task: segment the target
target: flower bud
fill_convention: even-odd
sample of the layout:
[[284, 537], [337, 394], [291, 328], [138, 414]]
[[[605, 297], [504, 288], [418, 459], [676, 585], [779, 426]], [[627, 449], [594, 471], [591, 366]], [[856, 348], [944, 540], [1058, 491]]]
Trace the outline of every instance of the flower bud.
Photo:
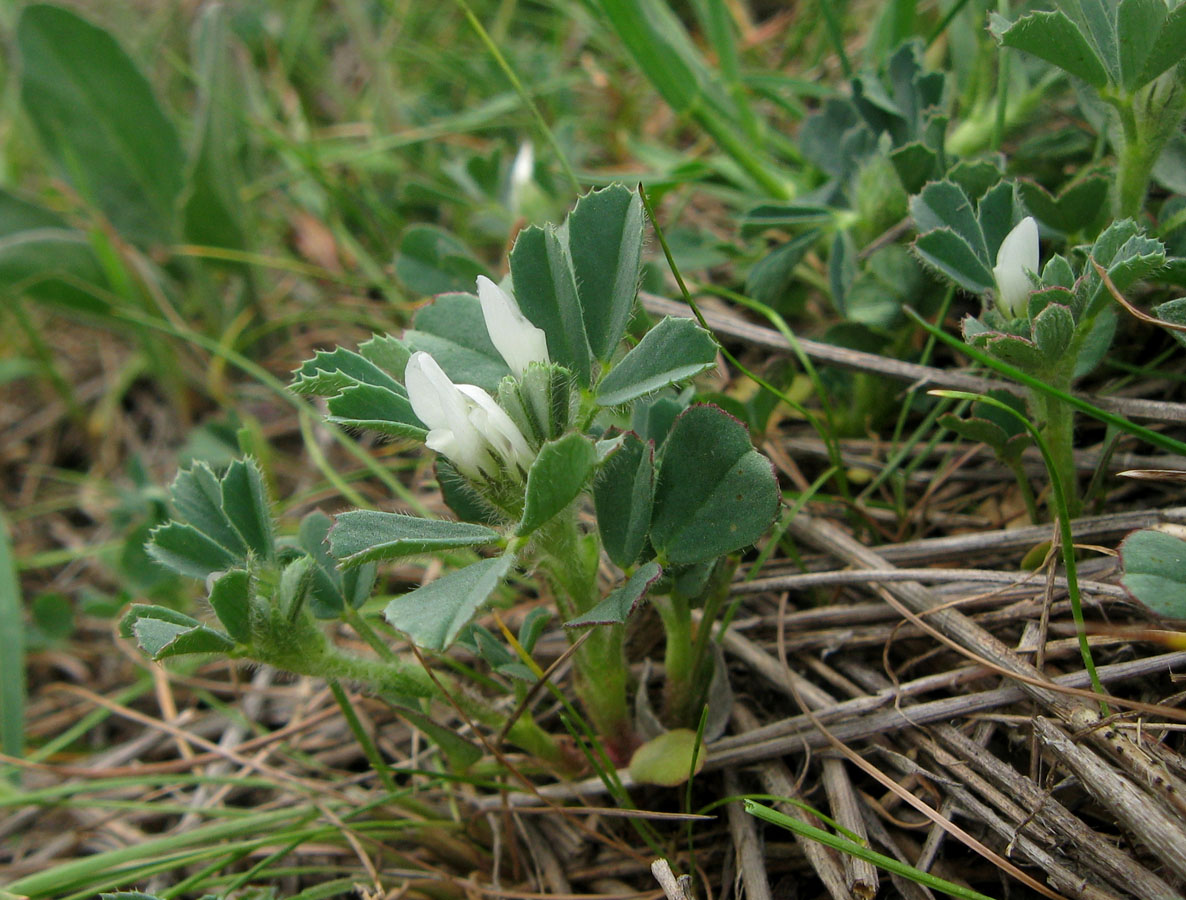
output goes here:
[[997, 302], [1000, 310], [1005, 316], [1017, 317], [1025, 314], [1028, 297], [1034, 288], [1028, 273], [1039, 271], [1039, 238], [1037, 226], [1033, 217], [1026, 217], [1011, 230], [1001, 243], [993, 273], [997, 289]]
[[545, 333], [530, 322], [521, 312], [514, 298], [485, 276], [478, 276], [477, 281], [478, 294], [487, 330], [493, 344], [516, 377], [521, 377], [528, 364], [532, 362], [550, 363]]
[[504, 410], [482, 389], [473, 385], [455, 385], [429, 353], [419, 351], [412, 354], [405, 368], [404, 381], [413, 410], [429, 430], [425, 442], [428, 447], [447, 457], [459, 472], [472, 480], [487, 480], [506, 470], [517, 480], [529, 468], [534, 456], [524, 437]]

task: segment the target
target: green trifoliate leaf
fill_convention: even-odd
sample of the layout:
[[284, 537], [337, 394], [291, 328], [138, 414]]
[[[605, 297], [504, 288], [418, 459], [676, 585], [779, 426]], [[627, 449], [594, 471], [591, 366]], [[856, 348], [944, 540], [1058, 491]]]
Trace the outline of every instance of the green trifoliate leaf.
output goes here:
[[597, 402], [603, 406], [615, 406], [654, 392], [664, 387], [687, 379], [711, 367], [716, 361], [717, 345], [711, 334], [701, 328], [692, 319], [667, 317], [661, 321], [602, 379], [597, 389]]
[[655, 473], [653, 443], [644, 443], [634, 432], [625, 434], [620, 446], [603, 465], [594, 483], [593, 492], [599, 530], [604, 548], [612, 561], [622, 567], [632, 566], [641, 554], [650, 525], [653, 504]]
[[624, 623], [638, 606], [650, 587], [662, 574], [662, 569], [657, 562], [651, 561], [642, 566], [622, 585], [614, 590], [603, 600], [590, 610], [564, 623], [565, 627], [570, 628], [588, 625], [615, 624]]
[[445, 575], [430, 583], [390, 602], [384, 613], [390, 624], [407, 635], [417, 646], [434, 650], [443, 650], [453, 642], [461, 630], [487, 600], [510, 570], [513, 560], [509, 555], [483, 560]]
[[1107, 85], [1109, 73], [1099, 54], [1077, 26], [1061, 10], [1052, 12], [1033, 12], [1013, 24], [996, 14], [990, 14], [990, 28], [1003, 45], [1024, 51], [1053, 64], [1098, 89], [1102, 89]]
[[1123, 541], [1119, 549], [1124, 574], [1121, 580], [1123, 585], [1137, 600], [1160, 616], [1177, 619], [1186, 618], [1186, 542], [1174, 536], [1155, 530], [1148, 529], [1134, 532]]
[[653, 546], [674, 565], [706, 561], [752, 544], [767, 530], [777, 514], [780, 496], [772, 464], [751, 446], [748, 430], [738, 421], [714, 406], [694, 406], [685, 411], [675, 422], [663, 448], [656, 489], [650, 535]]
[[593, 445], [579, 433], [572, 433], [546, 444], [540, 450], [528, 473], [523, 516], [516, 533], [521, 536], [530, 534], [563, 510], [576, 498], [592, 476], [596, 460], [596, 455]]
[[366, 510], [359, 510], [340, 514], [329, 534], [330, 551], [342, 567], [352, 567], [368, 561], [400, 558], [466, 547], [475, 547], [495, 543], [500, 539], [498, 532], [477, 524], [426, 519], [408, 515]]
[[622, 338], [633, 310], [640, 278], [644, 220], [641, 201], [637, 194], [619, 184], [581, 197], [567, 219], [564, 228], [589, 346], [596, 358], [604, 362], [610, 359]]

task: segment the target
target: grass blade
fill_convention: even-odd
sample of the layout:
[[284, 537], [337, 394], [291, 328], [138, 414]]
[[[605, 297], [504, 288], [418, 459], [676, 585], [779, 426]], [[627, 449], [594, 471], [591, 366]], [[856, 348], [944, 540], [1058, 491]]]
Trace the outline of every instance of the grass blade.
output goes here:
[[[24, 749], [24, 716], [26, 687], [24, 669], [24, 629], [21, 599], [16, 566], [7, 518], [0, 508], [0, 747], [7, 756], [22, 757]], [[13, 771], [10, 776], [14, 783], [20, 778], [18, 772]]]

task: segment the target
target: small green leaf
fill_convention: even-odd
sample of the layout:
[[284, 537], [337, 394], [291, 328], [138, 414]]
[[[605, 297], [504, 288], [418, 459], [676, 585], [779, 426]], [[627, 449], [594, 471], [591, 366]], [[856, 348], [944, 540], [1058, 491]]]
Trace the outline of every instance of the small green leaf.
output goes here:
[[745, 292], [749, 297], [777, 308], [784, 306], [786, 296], [795, 280], [795, 270], [819, 240], [822, 231], [812, 229], [775, 248], [753, 266], [746, 279]]
[[968, 196], [960, 186], [950, 181], [939, 181], [927, 184], [919, 194], [911, 198], [910, 211], [920, 234], [938, 229], [949, 229], [961, 238], [978, 260], [991, 266], [989, 249], [986, 245], [979, 219]]
[[263, 560], [272, 560], [275, 556], [273, 525], [267, 493], [258, 466], [252, 458], [233, 461], [223, 477], [221, 485], [222, 507], [231, 522], [253, 553]]
[[1034, 342], [1045, 358], [1047, 365], [1054, 365], [1058, 363], [1070, 345], [1075, 332], [1075, 323], [1069, 308], [1061, 304], [1051, 303], [1036, 316], [1032, 323]]
[[1145, 64], [1134, 84], [1140, 86], [1148, 83], [1186, 58], [1186, 6], [1179, 2], [1164, 20], [1154, 43], [1145, 59]]
[[211, 653], [228, 652], [234, 648], [234, 642], [224, 634], [206, 626], [195, 619], [162, 607], [135, 604], [121, 622], [121, 632], [126, 636], [135, 637], [140, 647], [151, 657], [157, 660], [173, 656], [191, 653]]
[[1034, 12], [1011, 24], [996, 14], [990, 15], [990, 28], [1003, 45], [1024, 51], [1053, 64], [1098, 89], [1104, 88], [1108, 81], [1108, 73], [1104, 63], [1080, 30], [1060, 9], [1053, 12]]
[[0, 290], [11, 296], [29, 296], [39, 301], [57, 304], [73, 310], [96, 314], [108, 311], [108, 303], [96, 295], [107, 288], [107, 280], [84, 233], [69, 227], [66, 221], [47, 210], [0, 190]]
[[[628, 771], [636, 783], [672, 787], [685, 783], [693, 774], [697, 774], [703, 767], [707, 754], [703, 747], [699, 746], [697, 733], [691, 729], [681, 728], [666, 732], [640, 746], [635, 752], [630, 762]], [[695, 757], [695, 772], [692, 764]]]
[[328, 421], [353, 428], [368, 429], [393, 437], [423, 441], [428, 433], [416, 415], [407, 396], [387, 388], [368, 384], [355, 384], [343, 389], [341, 393], [327, 401]]
[[[1121, 87], [1127, 91], [1135, 91], [1148, 81], [1144, 76], [1149, 55], [1152, 51], [1167, 15], [1166, 0], [1121, 0], [1116, 11], [1116, 23]], [[1186, 51], [1179, 46], [1179, 54]]]
[[355, 352], [342, 348], [331, 351], [318, 351], [311, 360], [305, 361], [294, 373], [294, 380], [290, 389], [299, 394], [312, 394], [322, 396], [332, 396], [347, 387], [357, 384], [369, 384], [383, 387], [398, 393], [406, 394], [402, 385], [372, 362]]
[[571, 261], [554, 228], [543, 229], [533, 226], [520, 232], [510, 256], [510, 266], [515, 296], [522, 312], [533, 324], [545, 331], [550, 359], [572, 370], [582, 385], [587, 387], [591, 378], [591, 352], [585, 330], [584, 318]]
[[1077, 181], [1063, 190], [1055, 199], [1041, 185], [1031, 181], [1018, 181], [1018, 189], [1026, 207], [1045, 228], [1065, 234], [1085, 233], [1092, 234], [1107, 211], [1107, 195], [1110, 188], [1110, 180], [1098, 172]]
[[689, 407], [675, 422], [663, 448], [656, 489], [650, 535], [653, 546], [675, 565], [706, 561], [752, 544], [767, 530], [777, 514], [780, 494], [771, 462], [753, 448], [746, 426], [716, 407], [705, 405]]
[[176, 130], [162, 110], [145, 76], [110, 34], [61, 6], [34, 3], [23, 10], [17, 26], [17, 41], [22, 61], [21, 102], [50, 156], [77, 190], [103, 211], [125, 238], [144, 243], [167, 243], [175, 232], [175, 204], [182, 187], [184, 158]]
[[666, 317], [644, 335], [643, 339], [602, 379], [597, 388], [597, 402], [603, 406], [616, 406], [692, 377], [716, 363], [717, 344], [712, 335], [687, 318]]
[[241, 560], [192, 526], [176, 522], [171, 522], [152, 530], [147, 550], [149, 555], [159, 563], [181, 574], [203, 579], [212, 573], [236, 567]]
[[1186, 618], [1186, 542], [1160, 531], [1147, 529], [1133, 532], [1120, 545], [1119, 551], [1124, 574], [1120, 582], [1137, 600], [1160, 616], [1177, 619]]
[[889, 158], [905, 190], [909, 193], [917, 193], [927, 181], [935, 177], [940, 157], [937, 152], [920, 141], [913, 141], [894, 150], [889, 154]]
[[414, 329], [404, 332], [403, 341], [409, 350], [428, 352], [454, 383], [475, 384], [490, 392], [496, 390], [500, 380], [511, 372], [489, 338], [479, 300], [475, 295], [466, 293], [449, 293], [436, 297], [433, 302], [419, 311], [413, 321]]
[[954, 281], [960, 286], [971, 293], [980, 294], [992, 289], [995, 283], [991, 270], [966, 241], [950, 229], [943, 228], [920, 234], [912, 246], [920, 259]]
[[662, 574], [662, 567], [652, 560], [640, 567], [624, 584], [617, 588], [590, 610], [564, 623], [566, 628], [594, 625], [623, 624], [638, 606], [650, 587]]
[[221, 481], [206, 463], [199, 461], [188, 470], [179, 471], [170, 488], [170, 494], [174, 505], [185, 520], [238, 559], [245, 560], [248, 548], [243, 538], [232, 523], [223, 507]]
[[961, 160], [951, 167], [944, 178], [959, 185], [969, 198], [979, 198], [991, 187], [1002, 179], [1004, 172], [1004, 160], [997, 154], [989, 158], [982, 157], [970, 160]]
[[182, 211], [183, 233], [190, 243], [246, 250], [244, 211], [252, 207], [241, 198], [242, 175], [238, 154], [241, 139], [238, 126], [248, 118], [242, 106], [243, 95], [230, 45], [229, 14], [221, 4], [210, 4], [202, 8], [194, 29], [193, 52], [197, 100], [192, 126], [193, 144], [187, 169]]
[[222, 574], [212, 585], [208, 599], [215, 613], [231, 638], [240, 643], [249, 643], [251, 638], [250, 623], [250, 604], [251, 580], [247, 570], [235, 569]]
[[470, 255], [468, 250], [456, 237], [437, 227], [426, 225], [414, 225], [403, 234], [395, 265], [396, 276], [413, 293], [428, 296], [452, 292], [472, 290], [478, 275], [487, 274], [485, 268]]
[[643, 237], [643, 216], [641, 200], [637, 194], [618, 184], [580, 197], [566, 221], [565, 232], [586, 333], [590, 348], [597, 359], [608, 362], [621, 340], [633, 310], [640, 278]]
[[530, 534], [563, 510], [576, 498], [592, 475], [596, 460], [594, 446], [580, 434], [575, 432], [543, 445], [528, 473], [523, 516], [516, 533], [521, 536]]
[[368, 510], [358, 510], [340, 514], [329, 534], [330, 551], [342, 567], [352, 567], [368, 561], [406, 557], [465, 547], [476, 547], [499, 541], [499, 533], [481, 525], [441, 520], [431, 520], [408, 515]]
[[1046, 370], [1046, 357], [1031, 340], [1012, 335], [1005, 335], [988, 340], [987, 349], [997, 358], [1030, 374], [1040, 374]]
[[593, 491], [598, 527], [604, 548], [612, 561], [624, 568], [635, 563], [642, 551], [651, 521], [655, 481], [654, 446], [651, 442], [644, 443], [634, 432], [625, 434], [622, 444], [603, 464], [594, 483]]
[[[1171, 325], [1186, 326], [1186, 296], [1165, 302], [1153, 307], [1152, 312], [1159, 319]], [[1178, 329], [1167, 329], [1174, 339], [1186, 347], [1186, 333]]]
[[432, 582], [390, 602], [384, 611], [390, 625], [407, 634], [416, 645], [427, 649], [442, 650], [448, 647], [494, 591], [511, 568], [514, 559], [508, 555], [483, 560], [443, 576]]
[[367, 341], [359, 345], [358, 354], [385, 372], [402, 377], [411, 353], [408, 347], [400, 340], [390, 335], [384, 334], [375, 334]]

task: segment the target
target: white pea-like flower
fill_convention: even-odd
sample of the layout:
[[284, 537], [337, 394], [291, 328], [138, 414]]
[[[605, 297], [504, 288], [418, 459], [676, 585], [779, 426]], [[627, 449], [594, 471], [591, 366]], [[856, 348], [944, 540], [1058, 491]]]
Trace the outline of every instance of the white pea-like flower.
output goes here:
[[545, 333], [534, 325], [522, 314], [515, 299], [492, 281], [484, 276], [478, 276], [477, 281], [478, 294], [486, 327], [493, 344], [516, 377], [521, 377], [528, 364], [532, 362], [550, 363]]
[[1024, 315], [1028, 298], [1034, 287], [1027, 272], [1037, 272], [1039, 268], [1039, 237], [1037, 225], [1033, 217], [1027, 216], [1013, 228], [1001, 243], [993, 273], [996, 284], [998, 306], [1003, 314], [1013, 317]]
[[428, 447], [447, 457], [462, 474], [474, 480], [485, 479], [504, 469], [517, 477], [529, 467], [534, 457], [526, 440], [510, 418], [485, 391], [474, 385], [453, 383], [429, 353], [419, 351], [412, 354], [405, 368], [404, 382], [413, 411], [429, 429], [425, 442]]

